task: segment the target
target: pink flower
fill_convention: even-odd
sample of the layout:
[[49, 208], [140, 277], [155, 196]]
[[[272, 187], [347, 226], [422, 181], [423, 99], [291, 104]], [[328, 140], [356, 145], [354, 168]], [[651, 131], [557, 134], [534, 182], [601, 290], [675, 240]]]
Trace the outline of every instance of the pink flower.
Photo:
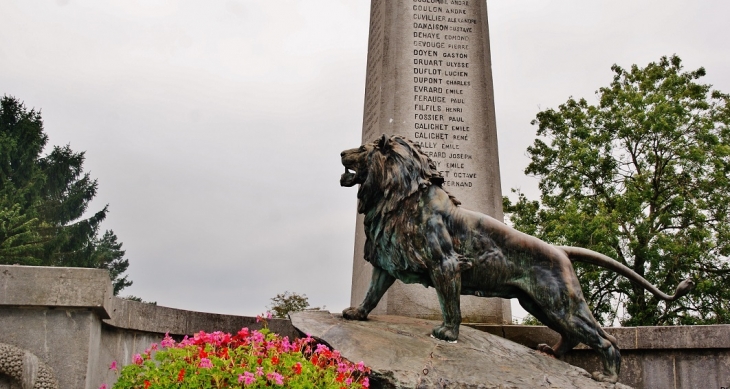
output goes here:
[[279, 385], [283, 385], [283, 376], [278, 373], [274, 372], [267, 374], [267, 379], [275, 381], [276, 384]]
[[318, 344], [316, 349], [316, 353], [326, 352], [330, 350], [329, 349], [326, 345], [322, 344]]
[[365, 371], [365, 365], [363, 361], [361, 361], [356, 364], [356, 369], [361, 372]]
[[189, 338], [186, 334], [183, 339], [179, 344], [178, 346], [182, 348], [193, 344], [193, 339]]
[[102, 384], [99, 388], [100, 389], [107, 389], [107, 385], [106, 384]]
[[262, 376], [264, 375], [263, 370], [263, 368], [261, 367], [257, 367], [256, 370], [256, 375], [258, 376]]
[[244, 372], [244, 374], [243, 375], [239, 375], [238, 380], [239, 383], [243, 382], [245, 386], [246, 385], [250, 385], [254, 383], [256, 379], [253, 373], [249, 372]]
[[247, 338], [249, 335], [249, 329], [245, 327], [244, 327], [237, 333], [238, 335], [244, 338]]
[[142, 365], [143, 363], [143, 359], [141, 355], [139, 354], [135, 354], [133, 357], [133, 363], [138, 365]]
[[213, 366], [211, 360], [207, 358], [201, 358], [199, 365], [200, 368], [212, 368]]
[[164, 339], [160, 342], [160, 345], [165, 348], [170, 348], [175, 346], [175, 341], [169, 336], [169, 332], [168, 331], [165, 335]]
[[350, 385], [353, 383], [353, 379], [350, 377], [349, 377], [345, 380], [345, 384], [349, 386]]
[[118, 371], [117, 363], [115, 359], [111, 364], [110, 363], [109, 369], [114, 371]]
[[263, 334], [257, 331], [253, 331], [252, 337], [254, 342], [258, 343], [262, 343], [263, 342], [265, 338]]
[[347, 364], [343, 363], [338, 363], [337, 373], [347, 373], [349, 370]]
[[266, 317], [267, 319], [271, 319], [272, 317], [272, 313], [268, 311], [266, 313]]
[[370, 378], [366, 377], [362, 380], [362, 383], [361, 383], [364, 388], [369, 388], [369, 379]]
[[290, 342], [288, 338], [289, 337], [284, 337], [281, 342], [282, 351], [286, 352], [293, 351], [293, 346]]

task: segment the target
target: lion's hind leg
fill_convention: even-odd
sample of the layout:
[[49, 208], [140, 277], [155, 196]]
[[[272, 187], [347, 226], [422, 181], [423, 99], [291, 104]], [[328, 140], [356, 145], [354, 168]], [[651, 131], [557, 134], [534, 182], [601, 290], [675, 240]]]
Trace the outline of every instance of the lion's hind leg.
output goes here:
[[517, 298], [521, 306], [538, 320], [542, 323], [560, 334], [561, 336], [560, 340], [552, 347], [546, 344], [542, 343], [537, 346], [537, 350], [556, 357], [560, 357], [577, 345], [579, 342], [567, 336], [565, 331], [563, 330], [564, 326], [558, 324], [554, 318], [544, 312], [540, 305], [535, 302], [525, 294]]
[[581, 304], [585, 306], [573, 316], [568, 327], [574, 337], [578, 339], [583, 343], [592, 348], [601, 355], [604, 372], [592, 372], [593, 379], [598, 381], [614, 383], [618, 381], [618, 375], [620, 371], [621, 358], [619, 349], [615, 338], [604, 331], [593, 317], [588, 309], [587, 305]]
[[556, 357], [560, 357], [572, 349], [580, 343], [580, 342], [568, 338], [563, 334], [561, 334], [561, 337], [556, 344], [552, 347], [546, 344], [542, 343], [537, 346], [537, 350], [542, 352]]

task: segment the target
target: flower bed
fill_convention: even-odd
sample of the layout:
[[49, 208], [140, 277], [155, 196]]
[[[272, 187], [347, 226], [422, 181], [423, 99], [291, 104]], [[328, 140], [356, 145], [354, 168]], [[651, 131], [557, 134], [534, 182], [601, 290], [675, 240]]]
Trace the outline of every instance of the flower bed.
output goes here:
[[[358, 389], [369, 387], [369, 369], [361, 362], [355, 364], [342, 358], [338, 351], [329, 349], [326, 345], [318, 344], [310, 337], [291, 340], [271, 332], [265, 327], [259, 331], [244, 328], [235, 335], [220, 332], [206, 333], [202, 331], [190, 338], [186, 337], [178, 343], [167, 334], [159, 345], [154, 344], [142, 354], [133, 356], [133, 363], [121, 369], [119, 378], [113, 389], [204, 388], [261, 388], [265, 387]], [[118, 372], [116, 360], [109, 368]], [[99, 389], [107, 389], [106, 384]]]

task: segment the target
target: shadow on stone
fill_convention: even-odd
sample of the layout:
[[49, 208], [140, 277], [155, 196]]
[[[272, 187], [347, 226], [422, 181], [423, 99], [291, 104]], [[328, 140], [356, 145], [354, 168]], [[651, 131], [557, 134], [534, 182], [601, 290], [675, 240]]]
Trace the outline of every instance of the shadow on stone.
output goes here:
[[630, 388], [624, 385], [601, 383], [592, 380], [586, 371], [497, 336], [463, 326], [457, 343], [447, 343], [430, 337], [431, 329], [439, 323], [434, 321], [394, 316], [372, 316], [366, 321], [349, 321], [326, 311], [304, 312], [291, 314], [292, 324], [300, 331], [326, 343], [341, 352], [342, 356], [353, 362], [364, 361], [372, 370], [371, 378], [372, 388], [566, 388], [597, 389]]

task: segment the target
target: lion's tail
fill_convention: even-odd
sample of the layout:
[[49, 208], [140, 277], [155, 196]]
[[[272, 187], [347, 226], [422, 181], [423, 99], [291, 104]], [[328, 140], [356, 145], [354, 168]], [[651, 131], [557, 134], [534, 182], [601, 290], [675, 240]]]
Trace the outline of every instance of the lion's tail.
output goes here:
[[674, 295], [671, 296], [664, 293], [655, 286], [628, 267], [609, 257], [591, 250], [583, 248], [566, 246], [559, 246], [558, 248], [567, 254], [571, 261], [577, 261], [596, 265], [613, 271], [627, 278], [631, 281], [641, 286], [662, 300], [673, 301], [687, 294], [694, 286], [694, 282], [689, 278], [682, 281], [678, 286]]

